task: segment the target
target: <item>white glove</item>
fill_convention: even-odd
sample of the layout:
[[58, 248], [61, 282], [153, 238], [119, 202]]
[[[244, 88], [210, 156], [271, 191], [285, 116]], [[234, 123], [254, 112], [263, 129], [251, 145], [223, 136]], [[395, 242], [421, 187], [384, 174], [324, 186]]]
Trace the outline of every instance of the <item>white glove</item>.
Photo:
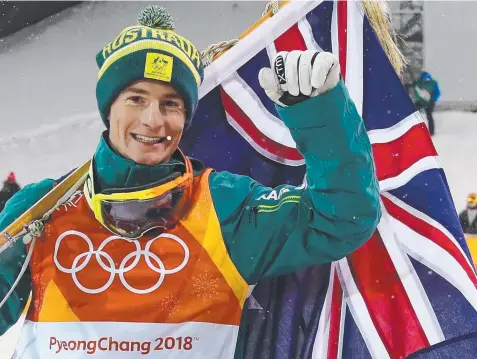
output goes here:
[[272, 68], [262, 68], [259, 73], [259, 83], [271, 100], [283, 107], [287, 107], [303, 101], [311, 97], [322, 94], [335, 87], [339, 81], [340, 77], [340, 65], [337, 57], [331, 53], [308, 50], [304, 51], [279, 52], [274, 58]]

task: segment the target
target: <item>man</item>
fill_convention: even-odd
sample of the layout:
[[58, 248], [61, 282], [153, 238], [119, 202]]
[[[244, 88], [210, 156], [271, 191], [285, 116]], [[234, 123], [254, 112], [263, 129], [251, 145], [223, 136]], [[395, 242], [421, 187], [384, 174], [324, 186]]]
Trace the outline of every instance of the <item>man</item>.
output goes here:
[[477, 193], [470, 193], [467, 198], [467, 208], [459, 214], [459, 218], [462, 228], [463, 232], [466, 234], [477, 234]]
[[0, 190], [0, 212], [2, 211], [7, 201], [17, 192], [21, 189], [17, 182], [16, 183], [16, 178], [14, 172], [10, 172], [10, 173], [4, 183], [2, 190]]
[[464, 232], [469, 249], [471, 255], [474, 263], [477, 265], [477, 237], [475, 236], [477, 233], [477, 193], [470, 193], [467, 198], [467, 208], [459, 214], [459, 219], [463, 232]]
[[417, 109], [424, 109], [427, 117], [429, 130], [432, 137], [435, 131], [435, 126], [433, 117], [433, 113], [436, 103], [440, 96], [440, 90], [437, 81], [432, 78], [428, 72], [422, 72], [418, 80], [415, 81], [412, 86], [413, 86], [414, 96], [416, 100], [415, 104], [416, 104]]
[[[133, 358], [157, 351], [170, 358], [230, 358], [234, 356], [242, 310], [251, 285], [264, 278], [290, 273], [309, 266], [334, 261], [346, 256], [366, 242], [374, 231], [380, 218], [378, 186], [367, 133], [340, 77], [338, 60], [332, 54], [309, 51], [277, 54], [272, 67], [261, 69], [259, 80], [266, 93], [277, 105], [277, 109], [305, 158], [307, 169], [306, 181], [299, 187], [285, 185], [269, 189], [247, 177], [205, 169], [201, 163], [184, 155], [178, 147], [183, 132], [191, 121], [198, 102], [198, 88], [204, 76], [199, 53], [193, 44], [173, 31], [173, 21], [163, 8], [152, 6], [140, 12], [139, 25], [126, 28], [97, 54], [99, 76], [96, 92], [100, 114], [107, 128], [100, 140], [83, 190], [74, 194], [67, 203], [52, 214], [40, 238], [35, 243], [29, 270], [2, 309], [0, 326], [2, 333], [18, 319], [32, 290], [32, 302], [17, 350], [25, 358], [51, 358], [58, 353], [110, 358]], [[49, 179], [26, 187], [10, 201], [0, 219], [0, 229], [4, 228], [53, 187], [54, 181]], [[24, 243], [16, 243], [0, 260], [0, 296], [6, 293], [17, 276], [26, 251]]]

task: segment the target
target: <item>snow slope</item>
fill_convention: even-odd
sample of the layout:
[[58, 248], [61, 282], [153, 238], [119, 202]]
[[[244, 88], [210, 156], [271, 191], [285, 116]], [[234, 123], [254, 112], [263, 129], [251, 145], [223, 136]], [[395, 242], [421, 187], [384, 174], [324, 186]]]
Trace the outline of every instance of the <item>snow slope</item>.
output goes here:
[[104, 130], [104, 126], [97, 112], [92, 112], [63, 119], [54, 124], [43, 125], [33, 130], [24, 132], [18, 132], [0, 138], [0, 174], [14, 171], [21, 185], [38, 181], [44, 178], [58, 178], [70, 170], [82, 164], [94, 153], [100, 134]]
[[474, 156], [477, 154], [477, 113], [457, 112], [448, 112], [436, 113], [436, 134], [433, 138], [434, 143], [439, 155], [440, 161], [446, 175], [454, 201], [454, 203], [458, 211], [462, 210], [466, 204], [466, 197], [469, 192], [477, 192], [477, 164]]
[[[95, 89], [98, 69], [95, 60], [96, 54], [109, 42], [116, 37], [123, 28], [135, 24], [137, 15], [149, 3], [138, 1], [94, 1], [82, 3], [36, 24], [25, 28], [6, 38], [0, 39], [0, 137], [15, 131], [29, 131], [37, 128], [41, 124], [54, 124], [62, 118], [91, 112], [96, 109]], [[265, 7], [265, 1], [171, 1], [154, 3], [167, 7], [174, 18], [178, 32], [192, 41], [199, 49], [204, 50], [208, 45], [235, 38], [259, 19]]]

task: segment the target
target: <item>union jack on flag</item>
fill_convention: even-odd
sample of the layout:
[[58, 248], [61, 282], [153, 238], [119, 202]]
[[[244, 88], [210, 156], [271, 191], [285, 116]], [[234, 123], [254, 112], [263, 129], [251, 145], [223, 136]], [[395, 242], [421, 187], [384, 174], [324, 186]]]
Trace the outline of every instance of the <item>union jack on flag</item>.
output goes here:
[[256, 359], [315, 358], [319, 359], [404, 358], [434, 359], [441, 358], [477, 359], [477, 277], [457, 216], [443, 170], [425, 124], [397, 76], [359, 2], [349, 1], [291, 1], [273, 16], [261, 24], [207, 68], [198, 111], [182, 145], [186, 152], [218, 170], [225, 170], [250, 176], [265, 185], [301, 184], [305, 171], [303, 161], [287, 129], [258, 83], [258, 71], [268, 65], [277, 51], [314, 49], [332, 52], [339, 57], [343, 77], [350, 94], [365, 123], [372, 144], [381, 194], [383, 216], [376, 232], [366, 244], [347, 258], [331, 264], [311, 268], [295, 274], [261, 282], [254, 288], [241, 328], [246, 340], [243, 357]]

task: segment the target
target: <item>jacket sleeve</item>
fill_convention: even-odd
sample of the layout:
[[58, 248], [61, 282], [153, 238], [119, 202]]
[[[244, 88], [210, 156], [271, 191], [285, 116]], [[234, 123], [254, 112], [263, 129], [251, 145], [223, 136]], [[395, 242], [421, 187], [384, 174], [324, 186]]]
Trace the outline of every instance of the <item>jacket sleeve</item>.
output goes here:
[[464, 210], [459, 215], [459, 219], [462, 229], [463, 232], [466, 233], [468, 232], [469, 228], [469, 224], [467, 218], [468, 218], [466, 212], [468, 211]]
[[296, 187], [284, 185], [273, 188], [264, 187], [248, 177], [235, 175], [225, 172], [211, 173], [210, 183], [212, 195], [230, 257], [245, 280], [250, 284], [256, 283], [260, 278], [278, 276], [299, 270], [309, 266], [339, 260], [358, 248], [371, 237], [380, 219], [379, 193], [370, 143], [363, 123], [341, 80], [338, 85], [324, 95], [314, 97], [288, 108], [278, 108], [279, 114], [289, 129], [306, 163], [306, 179], [303, 185]]
[[[32, 185], [26, 186], [12, 197], [7, 203], [0, 215], [0, 230], [4, 230], [9, 225], [20, 216], [42, 197], [53, 188], [54, 180], [47, 179]], [[4, 334], [20, 317], [26, 305], [31, 289], [31, 279], [29, 271], [27, 270], [14, 291], [5, 304], [0, 310], [0, 335]], [[18, 275], [26, 257], [26, 248], [22, 241], [17, 241], [15, 244], [4, 252], [0, 254], [0, 298], [3, 299], [12, 286]]]
[[440, 89], [437, 82], [435, 82], [433, 90], [432, 102], [437, 102], [441, 94]]

